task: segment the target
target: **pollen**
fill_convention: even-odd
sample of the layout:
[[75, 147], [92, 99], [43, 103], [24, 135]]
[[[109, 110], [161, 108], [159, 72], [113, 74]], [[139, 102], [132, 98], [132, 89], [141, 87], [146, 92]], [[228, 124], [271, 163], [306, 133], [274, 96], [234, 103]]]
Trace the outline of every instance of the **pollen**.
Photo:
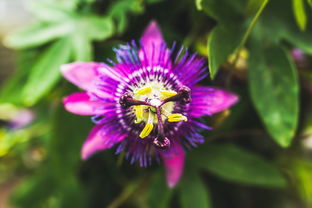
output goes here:
[[139, 137], [143, 139], [144, 138], [150, 135], [151, 131], [153, 130], [153, 126], [154, 114], [153, 112], [149, 111], [147, 123], [146, 124], [139, 136]]
[[174, 122], [187, 121], [187, 117], [181, 114], [177, 113], [176, 114], [172, 114], [168, 116], [168, 121], [170, 122]]
[[148, 136], [149, 136], [149, 135], [153, 129], [153, 124], [149, 123], [147, 123], [140, 134], [139, 137], [143, 139], [144, 138]]
[[161, 99], [163, 100], [163, 99], [171, 97], [177, 94], [177, 92], [173, 91], [164, 90], [160, 90], [161, 94], [163, 95]]
[[135, 93], [135, 95], [145, 95], [151, 92], [152, 90], [152, 88], [150, 87], [145, 87], [138, 89]]
[[136, 105], [138, 106], [134, 106], [135, 114], [136, 118], [135, 123], [137, 124], [142, 122], [143, 121], [144, 111], [144, 106], [142, 105]]
[[[125, 94], [121, 99], [120, 102], [125, 108], [132, 106], [133, 113], [135, 117], [133, 122], [136, 124], [144, 123], [145, 125], [139, 134], [139, 138], [143, 139], [150, 136], [155, 136], [155, 133], [157, 133], [156, 139], [154, 144], [159, 147], [168, 146], [170, 142], [166, 142], [166, 136], [164, 130], [165, 121], [174, 122], [187, 121], [187, 117], [179, 113], [173, 113], [175, 106], [175, 102], [184, 102], [185, 98], [189, 98], [185, 95], [189, 96], [189, 92], [185, 86], [179, 88], [178, 91], [174, 91], [169, 88], [165, 84], [161, 82], [156, 80], [157, 81], [148, 81], [145, 83], [141, 83], [137, 86], [134, 86], [132, 89], [133, 94], [129, 93]], [[153, 131], [156, 125], [157, 131]]]

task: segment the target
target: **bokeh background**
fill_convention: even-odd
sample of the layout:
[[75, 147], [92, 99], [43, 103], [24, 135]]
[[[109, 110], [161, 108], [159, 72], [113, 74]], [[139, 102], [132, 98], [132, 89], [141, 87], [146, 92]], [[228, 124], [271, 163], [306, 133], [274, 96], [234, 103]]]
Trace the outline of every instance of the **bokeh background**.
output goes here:
[[[0, 0], [0, 102], [0, 208], [70, 208], [125, 207], [146, 208], [175, 207], [192, 208], [308, 208], [312, 207], [312, 58], [312, 0], [94, 0]], [[61, 77], [59, 70], [61, 64], [77, 61], [104, 61], [108, 58], [114, 59], [113, 48], [132, 40], [139, 40], [144, 29], [152, 19], [158, 21], [168, 45], [175, 41], [206, 58], [210, 77], [205, 79], [201, 84], [221, 87], [237, 93], [241, 99], [236, 106], [211, 117], [203, 118], [205, 123], [213, 127], [212, 131], [203, 131], [207, 142], [197, 148], [188, 150], [185, 172], [181, 181], [173, 190], [166, 187], [163, 166], [155, 162], [151, 167], [142, 168], [137, 164], [131, 165], [122, 155], [115, 155], [113, 149], [98, 153], [85, 162], [80, 159], [80, 148], [92, 125], [90, 118], [78, 116], [65, 112], [61, 103], [63, 97], [78, 89]]]

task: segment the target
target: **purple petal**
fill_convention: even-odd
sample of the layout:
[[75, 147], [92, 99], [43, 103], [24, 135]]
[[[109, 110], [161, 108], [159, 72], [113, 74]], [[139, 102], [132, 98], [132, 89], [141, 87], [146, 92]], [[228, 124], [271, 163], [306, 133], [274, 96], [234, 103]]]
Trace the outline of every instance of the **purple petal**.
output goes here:
[[190, 115], [194, 117], [200, 117], [204, 115], [211, 115], [215, 113], [217, 113], [229, 108], [230, 107], [235, 104], [238, 100], [238, 96], [234, 94], [220, 89], [208, 87], [207, 87], [196, 86], [192, 88], [192, 95], [191, 110]]
[[98, 73], [98, 69], [101, 67], [101, 63], [89, 62], [74, 62], [76, 63], [66, 64], [61, 66], [61, 71], [63, 75], [66, 79], [74, 84], [79, 87], [85, 90], [90, 91], [95, 87], [94, 83], [97, 78]]
[[126, 136], [127, 135], [121, 135], [111, 134], [105, 131], [105, 126], [101, 125], [96, 125], [91, 131], [87, 139], [84, 143], [82, 148], [81, 155], [82, 159], [86, 160], [87, 159], [95, 153], [99, 151], [101, 151], [110, 148], [117, 143], [121, 142]]
[[161, 152], [161, 156], [165, 165], [166, 177], [168, 187], [173, 188], [179, 181], [183, 173], [184, 167], [185, 158], [185, 154], [183, 149], [181, 145], [179, 143], [175, 143], [174, 145], [170, 147], [170, 149], [165, 152]]
[[105, 108], [104, 110], [105, 105], [103, 102], [91, 100], [89, 95], [85, 92], [77, 92], [79, 93], [74, 93], [63, 99], [63, 103], [66, 110], [72, 113], [80, 115], [93, 115], [105, 113]]

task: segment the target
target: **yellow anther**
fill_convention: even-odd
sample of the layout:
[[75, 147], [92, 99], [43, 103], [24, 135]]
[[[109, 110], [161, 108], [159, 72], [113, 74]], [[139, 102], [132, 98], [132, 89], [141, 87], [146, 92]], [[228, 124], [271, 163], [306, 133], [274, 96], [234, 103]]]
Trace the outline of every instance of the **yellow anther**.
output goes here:
[[134, 107], [136, 119], [135, 122], [136, 124], [141, 123], [143, 119], [144, 107], [145, 106], [139, 105], [135, 106]]
[[144, 87], [139, 89], [134, 93], [140, 95], [144, 95], [149, 93], [153, 90], [152, 89], [151, 87]]
[[171, 122], [172, 122], [187, 121], [187, 117], [182, 115], [183, 114], [172, 114], [168, 116], [168, 121]]
[[177, 94], [178, 93], [174, 91], [160, 90], [161, 94], [163, 95], [161, 99], [163, 99], [171, 97]]
[[146, 137], [150, 134], [153, 129], [153, 124], [147, 123], [142, 131], [139, 136], [141, 137], [139, 138], [143, 138], [142, 139]]
[[151, 132], [153, 130], [153, 126], [154, 114], [150, 111], [149, 110], [148, 118], [147, 122], [144, 128], [140, 134], [139, 136], [140, 138], [144, 138], [148, 136]]

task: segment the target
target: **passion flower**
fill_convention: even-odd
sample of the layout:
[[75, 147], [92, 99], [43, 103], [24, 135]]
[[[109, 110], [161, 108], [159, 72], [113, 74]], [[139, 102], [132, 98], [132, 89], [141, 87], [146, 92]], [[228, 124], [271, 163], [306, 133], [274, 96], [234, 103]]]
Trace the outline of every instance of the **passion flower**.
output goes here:
[[123, 151], [132, 164], [137, 160], [142, 167], [151, 164], [153, 156], [157, 160], [163, 160], [166, 169], [167, 183], [169, 187], [175, 186], [179, 180], [183, 172], [185, 152], [184, 147], [194, 146], [204, 142], [204, 138], [198, 131], [202, 129], [211, 129], [196, 119], [202, 116], [211, 115], [226, 109], [238, 101], [237, 96], [229, 92], [215, 88], [195, 85], [207, 76], [205, 60], [190, 53], [182, 48], [177, 51], [175, 44], [169, 49], [164, 41], [157, 23], [154, 21], [149, 24], [142, 37], [139, 46], [133, 41], [114, 50], [116, 54], [116, 63], [110, 60], [106, 63], [86, 63], [78, 62], [64, 65], [60, 68], [65, 78], [85, 91], [72, 94], [64, 99], [64, 106], [69, 112], [82, 115], [93, 115], [92, 119], [95, 124], [83, 146], [81, 155], [83, 159], [87, 159], [96, 152], [115, 146], [117, 154]]

